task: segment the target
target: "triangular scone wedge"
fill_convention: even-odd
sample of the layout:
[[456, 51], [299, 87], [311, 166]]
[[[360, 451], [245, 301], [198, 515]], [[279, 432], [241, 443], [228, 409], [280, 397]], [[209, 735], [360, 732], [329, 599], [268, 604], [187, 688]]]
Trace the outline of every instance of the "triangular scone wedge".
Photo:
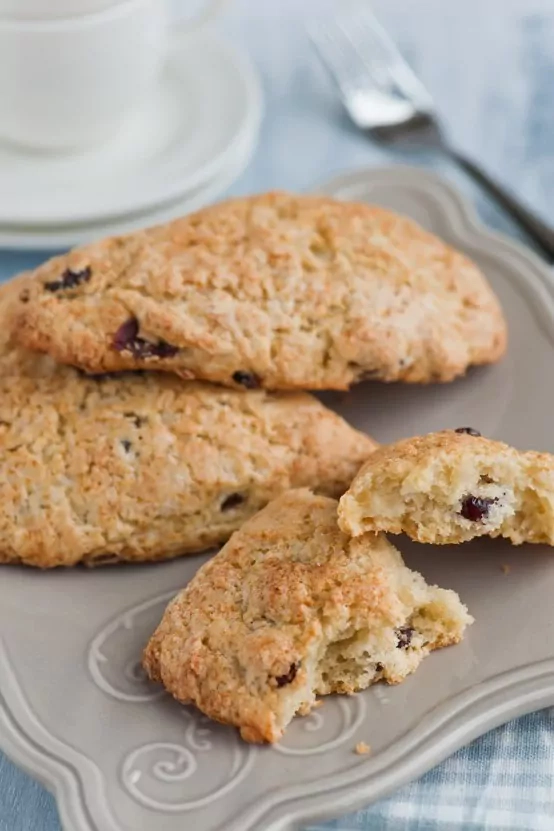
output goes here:
[[421, 383], [452, 380], [473, 365], [493, 363], [503, 355], [506, 345], [506, 326], [500, 305], [484, 276], [470, 260], [410, 220], [382, 208], [324, 197], [278, 192], [238, 198], [208, 207], [162, 226], [86, 245], [49, 261], [36, 270], [17, 333], [22, 344], [94, 373], [143, 369], [168, 371], [189, 379], [209, 380], [237, 388], [296, 389], [345, 389], [364, 378]]
[[42, 568], [86, 562], [162, 560], [205, 549], [226, 541], [244, 522], [277, 495], [290, 488], [308, 486], [321, 493], [338, 496], [345, 491], [357, 470], [376, 446], [369, 437], [358, 432], [313, 397], [303, 393], [269, 393], [263, 390], [241, 392], [198, 382], [184, 383], [175, 377], [154, 375], [100, 379], [84, 378], [74, 373], [71, 378], [55, 375], [49, 378], [0, 377], [0, 562], [19, 561]]
[[237, 726], [247, 742], [277, 741], [295, 714], [308, 714], [318, 695], [356, 692], [379, 680], [400, 683], [432, 649], [459, 642], [472, 619], [455, 592], [427, 585], [422, 576], [405, 567], [400, 554], [383, 535], [367, 535], [353, 540], [339, 530], [336, 519], [337, 501], [298, 489], [278, 497], [236, 532], [220, 553], [201, 568], [188, 586], [171, 602], [144, 653], [144, 667], [151, 678], [162, 683], [180, 702], [191, 702], [215, 720]]
[[357, 536], [370, 532], [404, 533], [417, 542], [439, 544], [459, 543], [484, 535], [509, 538], [515, 544], [528, 542], [554, 545], [554, 455], [532, 451], [522, 452], [501, 442], [487, 439], [471, 428], [460, 428], [455, 431], [444, 431], [404, 440], [380, 448], [360, 470], [339, 505], [339, 525], [348, 535]]

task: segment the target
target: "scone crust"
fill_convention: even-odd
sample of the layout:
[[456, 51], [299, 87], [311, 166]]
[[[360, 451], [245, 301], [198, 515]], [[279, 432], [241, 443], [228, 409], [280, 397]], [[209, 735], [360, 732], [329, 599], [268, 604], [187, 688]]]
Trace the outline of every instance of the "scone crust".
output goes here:
[[[300, 196], [277, 192], [220, 203], [167, 225], [92, 244], [53, 259], [36, 270], [17, 333], [22, 344], [94, 373], [138, 369], [157, 369], [232, 386], [260, 386], [271, 389], [344, 389], [365, 377], [410, 382], [450, 381], [474, 364], [494, 363], [505, 352], [506, 330], [501, 308], [485, 278], [471, 261], [409, 219], [367, 204], [340, 202], [323, 196]], [[65, 275], [71, 287], [58, 288]]]
[[357, 431], [311, 396], [303, 393], [241, 392], [153, 373], [90, 377], [16, 345], [12, 338], [13, 317], [28, 282], [25, 276], [0, 287], [0, 562], [20, 562], [45, 568], [84, 561], [92, 564], [122, 560], [162, 560], [223, 543], [247, 519], [275, 495], [293, 486], [307, 486], [334, 496], [344, 492], [360, 465], [377, 446], [371, 438]]
[[[520, 451], [501, 441], [490, 439], [481, 435], [473, 435], [467, 432], [458, 432], [454, 430], [444, 430], [419, 436], [411, 437], [388, 444], [383, 444], [361, 468], [352, 483], [350, 490], [354, 491], [365, 475], [373, 470], [387, 468], [392, 476], [401, 475], [408, 471], [417, 471], [427, 465], [430, 459], [435, 458], [441, 460], [449, 457], [455, 463], [465, 455], [486, 454], [492, 457], [501, 454], [518, 455]], [[549, 454], [543, 454], [546, 458]]]
[[[202, 566], [188, 586], [170, 603], [160, 624], [144, 651], [144, 666], [151, 679], [161, 682], [180, 702], [192, 702], [213, 719], [238, 726], [246, 741], [277, 741], [291, 716], [290, 701], [306, 683], [309, 662], [318, 642], [345, 634], [361, 629], [378, 632], [386, 628], [394, 639], [392, 654], [400, 654], [393, 628], [405, 621], [407, 597], [437, 605], [436, 614], [445, 624], [437, 628], [434, 642], [427, 644], [425, 651], [457, 642], [471, 619], [455, 593], [427, 586], [421, 577], [404, 566], [400, 554], [383, 535], [368, 535], [355, 541], [340, 532], [336, 522], [336, 501], [299, 489], [280, 496], [236, 532], [219, 554]], [[420, 662], [405, 663], [403, 672], [395, 673], [394, 668], [379, 668], [379, 674], [391, 683], [397, 683]], [[353, 692], [360, 687], [341, 687], [340, 692]], [[300, 711], [307, 714], [311, 704]]]

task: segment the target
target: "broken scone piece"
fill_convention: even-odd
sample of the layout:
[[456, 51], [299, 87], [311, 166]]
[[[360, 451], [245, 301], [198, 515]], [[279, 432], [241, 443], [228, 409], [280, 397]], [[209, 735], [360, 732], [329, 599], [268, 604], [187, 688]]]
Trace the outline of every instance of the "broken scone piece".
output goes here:
[[383, 447], [373, 454], [357, 475], [339, 504], [339, 524], [343, 531], [355, 537], [370, 532], [405, 533], [414, 540], [425, 543], [444, 544], [460, 543], [482, 535], [506, 537], [516, 544], [526, 542], [554, 544], [554, 456], [544, 453], [519, 451], [501, 442], [487, 439], [471, 428], [459, 428], [404, 440]]
[[239, 727], [243, 740], [277, 742], [295, 714], [307, 714], [316, 702], [316, 695], [356, 692], [381, 679], [393, 684], [402, 681], [432, 649], [459, 642], [472, 619], [455, 592], [427, 585], [422, 576], [405, 567], [399, 552], [381, 535], [367, 535], [353, 540], [339, 530], [336, 518], [337, 502], [304, 489], [291, 491], [274, 500], [236, 532], [223, 550], [200, 569], [188, 586], [171, 602], [144, 653], [144, 666], [151, 679], [161, 682], [180, 702], [191, 702], [213, 719]]

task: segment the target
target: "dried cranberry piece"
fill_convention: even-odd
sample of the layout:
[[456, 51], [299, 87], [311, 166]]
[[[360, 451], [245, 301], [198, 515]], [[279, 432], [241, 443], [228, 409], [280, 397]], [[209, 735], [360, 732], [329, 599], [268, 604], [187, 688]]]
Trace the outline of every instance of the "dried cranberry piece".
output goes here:
[[47, 282], [44, 284], [44, 288], [51, 292], [74, 288], [84, 282], [88, 282], [90, 280], [92, 273], [91, 268], [87, 266], [83, 269], [76, 271], [68, 268], [64, 271], [59, 280]]
[[467, 434], [474, 437], [481, 437], [481, 433], [473, 428], [469, 427], [460, 427], [456, 428], [455, 432], [461, 434]]
[[254, 373], [246, 371], [239, 370], [234, 373], [232, 377], [235, 382], [243, 386], [247, 389], [257, 389], [260, 385], [260, 380], [258, 376]]
[[232, 493], [224, 499], [221, 505], [221, 511], [227, 511], [232, 509], [240, 505], [245, 501], [245, 497], [239, 493]]
[[410, 645], [414, 630], [412, 627], [406, 627], [402, 627], [396, 630], [397, 640], [397, 648], [406, 649]]
[[471, 521], [476, 522], [482, 521], [488, 515], [490, 506], [497, 502], [497, 498], [480, 497], [469, 494], [462, 498], [460, 513], [463, 517]]
[[113, 346], [118, 351], [122, 351], [129, 348], [129, 344], [133, 344], [138, 336], [139, 326], [138, 321], [135, 317], [131, 317], [121, 325], [115, 334], [113, 340]]
[[293, 682], [296, 676], [299, 664], [293, 663], [290, 666], [288, 673], [281, 676], [277, 676], [275, 679], [278, 687], [282, 687], [289, 684]]
[[165, 358], [174, 356], [178, 352], [178, 348], [170, 344], [163, 340], [160, 340], [154, 343], [143, 338], [138, 335], [139, 327], [138, 319], [131, 317], [121, 325], [113, 337], [112, 346], [117, 351], [129, 351], [136, 359], [154, 357]]
[[375, 671], [378, 672], [382, 672], [384, 668], [384, 666], [381, 662], [377, 662], [375, 665]]

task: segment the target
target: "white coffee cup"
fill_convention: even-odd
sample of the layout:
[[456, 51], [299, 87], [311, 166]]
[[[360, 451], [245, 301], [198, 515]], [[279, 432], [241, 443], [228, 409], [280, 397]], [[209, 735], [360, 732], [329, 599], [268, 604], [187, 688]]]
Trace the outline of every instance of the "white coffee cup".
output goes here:
[[[4, 0], [0, 0], [0, 138], [37, 150], [63, 151], [84, 149], [105, 140], [116, 132], [152, 90], [161, 70], [173, 37], [181, 34], [183, 29], [202, 23], [217, 10], [224, 0], [208, 0], [198, 17], [177, 26], [169, 26], [168, 10], [164, 0], [112, 0], [111, 5], [88, 14], [46, 19], [17, 19], [1, 13]], [[41, 6], [40, 0], [27, 0], [27, 8]]]

